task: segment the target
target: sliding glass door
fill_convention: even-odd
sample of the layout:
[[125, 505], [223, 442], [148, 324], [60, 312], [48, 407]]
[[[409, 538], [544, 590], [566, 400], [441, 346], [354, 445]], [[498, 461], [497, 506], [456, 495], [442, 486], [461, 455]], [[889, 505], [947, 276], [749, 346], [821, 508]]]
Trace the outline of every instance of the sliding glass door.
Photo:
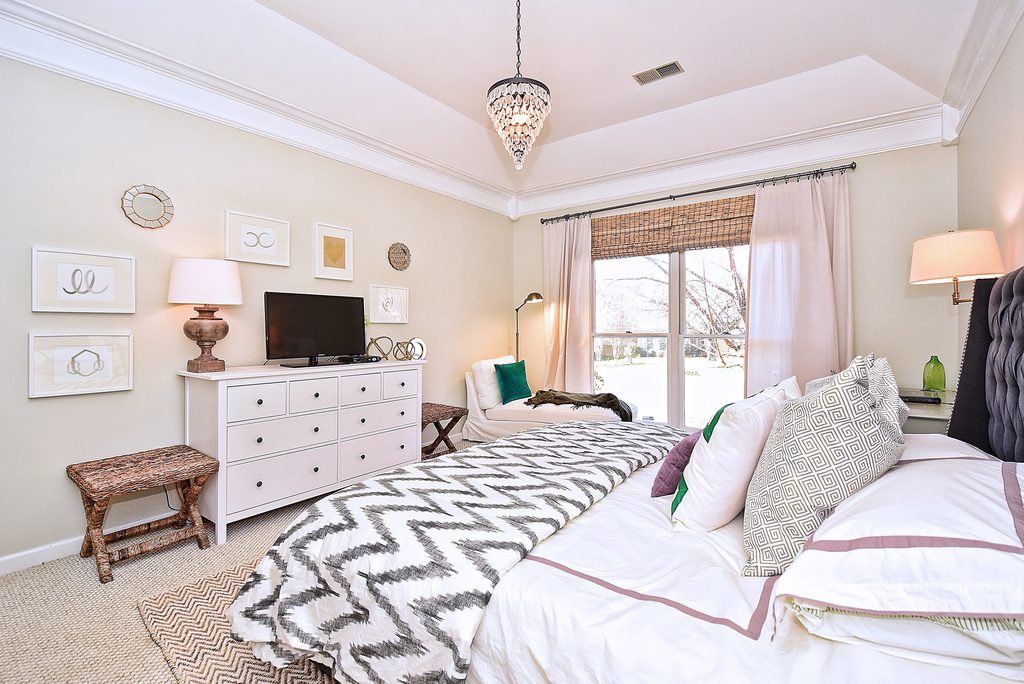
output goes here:
[[676, 253], [594, 261], [594, 357], [593, 368], [594, 392], [611, 391], [640, 407], [637, 419], [657, 421], [693, 428], [701, 428], [721, 405], [743, 398], [749, 247], [745, 245], [692, 250]]

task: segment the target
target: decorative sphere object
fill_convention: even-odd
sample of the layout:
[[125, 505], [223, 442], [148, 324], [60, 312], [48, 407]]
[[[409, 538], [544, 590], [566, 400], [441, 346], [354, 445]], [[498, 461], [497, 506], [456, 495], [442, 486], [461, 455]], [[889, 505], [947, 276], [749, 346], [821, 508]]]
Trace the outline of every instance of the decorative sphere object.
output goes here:
[[[395, 346], [394, 340], [387, 336], [379, 336], [371, 339], [367, 346], [366, 353], [369, 355], [378, 355], [384, 360], [388, 360]], [[387, 345], [386, 351], [382, 344]]]

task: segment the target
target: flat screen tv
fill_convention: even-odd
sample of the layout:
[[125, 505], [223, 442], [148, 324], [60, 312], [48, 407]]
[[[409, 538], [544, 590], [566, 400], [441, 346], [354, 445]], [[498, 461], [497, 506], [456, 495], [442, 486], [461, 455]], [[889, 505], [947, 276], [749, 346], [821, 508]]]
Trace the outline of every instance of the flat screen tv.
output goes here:
[[364, 301], [361, 297], [265, 292], [266, 359], [293, 359], [306, 357], [307, 361], [300, 364], [281, 364], [290, 367], [320, 364], [322, 358], [340, 357], [339, 361], [344, 362], [365, 353]]

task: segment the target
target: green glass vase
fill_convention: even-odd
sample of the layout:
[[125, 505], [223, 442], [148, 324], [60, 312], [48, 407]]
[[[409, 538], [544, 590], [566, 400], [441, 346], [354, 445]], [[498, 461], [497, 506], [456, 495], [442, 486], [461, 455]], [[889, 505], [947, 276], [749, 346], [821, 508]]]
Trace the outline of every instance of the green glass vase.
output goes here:
[[933, 355], [925, 365], [923, 375], [923, 389], [926, 391], [933, 391], [944, 392], [946, 384], [945, 371], [944, 367], [937, 356]]

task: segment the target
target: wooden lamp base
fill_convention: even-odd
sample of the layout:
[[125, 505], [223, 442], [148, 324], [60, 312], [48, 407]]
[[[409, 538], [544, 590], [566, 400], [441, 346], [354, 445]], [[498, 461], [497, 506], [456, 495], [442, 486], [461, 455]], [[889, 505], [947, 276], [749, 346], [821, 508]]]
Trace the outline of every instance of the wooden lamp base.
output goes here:
[[197, 343], [201, 351], [199, 356], [188, 361], [186, 368], [188, 372], [203, 373], [225, 371], [225, 361], [212, 356], [212, 349], [216, 343], [226, 337], [229, 327], [226, 321], [214, 315], [220, 308], [215, 306], [205, 305], [193, 307], [199, 315], [186, 321], [183, 327], [186, 336]]

